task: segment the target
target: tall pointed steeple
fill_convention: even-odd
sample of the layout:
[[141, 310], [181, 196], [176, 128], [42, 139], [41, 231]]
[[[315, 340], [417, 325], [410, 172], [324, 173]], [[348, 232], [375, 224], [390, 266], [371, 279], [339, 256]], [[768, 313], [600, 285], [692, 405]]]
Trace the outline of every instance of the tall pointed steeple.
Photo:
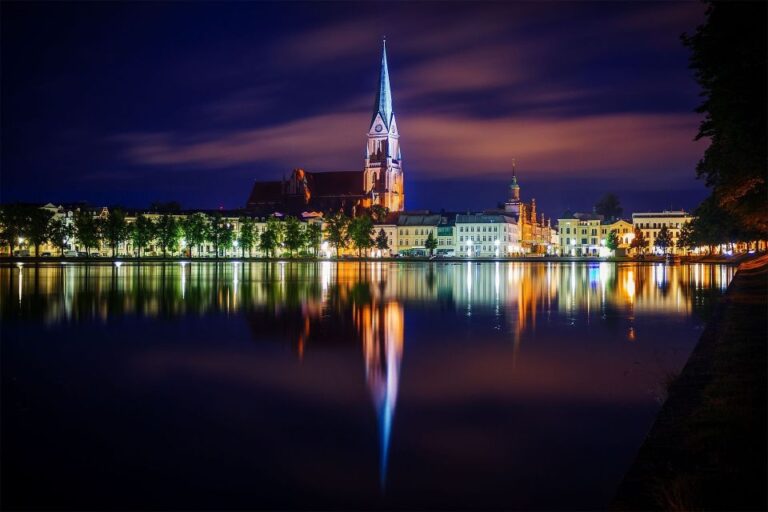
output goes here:
[[380, 73], [378, 88], [375, 100], [374, 108], [371, 123], [373, 123], [379, 114], [388, 129], [391, 123], [393, 111], [392, 110], [392, 98], [388, 70], [386, 48], [386, 38], [383, 38], [383, 44]]
[[387, 207], [391, 211], [402, 211], [404, 207], [404, 199], [402, 163], [398, 125], [393, 111], [386, 48], [386, 39], [383, 43], [379, 80], [374, 103], [373, 114], [367, 136], [366, 157], [364, 166], [364, 191], [370, 197], [364, 206], [369, 207], [375, 204]]

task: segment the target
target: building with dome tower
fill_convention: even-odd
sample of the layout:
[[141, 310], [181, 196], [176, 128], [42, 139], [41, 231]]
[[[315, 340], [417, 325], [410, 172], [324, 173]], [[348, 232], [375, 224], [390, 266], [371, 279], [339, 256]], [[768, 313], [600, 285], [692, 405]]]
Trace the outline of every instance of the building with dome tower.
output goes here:
[[536, 201], [534, 197], [528, 204], [521, 200], [519, 183], [516, 174], [516, 163], [513, 158], [512, 165], [512, 179], [509, 186], [509, 196], [504, 205], [504, 212], [515, 217], [517, 221], [521, 247], [523, 252], [545, 254], [551, 252], [553, 246], [558, 245], [554, 239], [556, 231], [552, 229], [551, 219], [546, 219], [543, 213], [538, 214], [536, 208]]

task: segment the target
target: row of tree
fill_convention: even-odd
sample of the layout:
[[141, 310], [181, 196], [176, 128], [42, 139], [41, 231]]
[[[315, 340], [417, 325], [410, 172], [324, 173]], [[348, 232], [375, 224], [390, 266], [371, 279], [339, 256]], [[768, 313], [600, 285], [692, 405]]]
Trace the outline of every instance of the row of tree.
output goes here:
[[[387, 250], [389, 246], [388, 236], [382, 228], [376, 235], [372, 218], [367, 215], [350, 218], [341, 211], [327, 219], [325, 234], [319, 223], [304, 223], [294, 217], [288, 217], [283, 220], [273, 217], [268, 219], [263, 229], [259, 230], [251, 217], [238, 218], [239, 230], [219, 214], [196, 213], [180, 219], [166, 212], [155, 220], [140, 213], [132, 223], [127, 222], [125, 212], [118, 208], [112, 209], [107, 216], [97, 217], [86, 211], [76, 212], [72, 223], [55, 217], [52, 212], [32, 205], [10, 204], [0, 207], [0, 240], [12, 249], [24, 239], [35, 248], [38, 255], [40, 246], [48, 242], [57, 247], [62, 254], [74, 241], [90, 255], [92, 249], [107, 246], [115, 257], [121, 244], [130, 241], [137, 257], [141, 257], [148, 246], [154, 245], [165, 255], [186, 249], [190, 257], [193, 247], [202, 255], [204, 244], [211, 244], [217, 257], [227, 250], [237, 246], [243, 257], [255, 248], [272, 258], [279, 250], [292, 257], [301, 253], [318, 255], [324, 235], [337, 254], [343, 249], [352, 247], [361, 255], [369, 249]], [[432, 251], [437, 245], [437, 241], [431, 233], [425, 246]], [[387, 212], [372, 212], [380, 217]]]

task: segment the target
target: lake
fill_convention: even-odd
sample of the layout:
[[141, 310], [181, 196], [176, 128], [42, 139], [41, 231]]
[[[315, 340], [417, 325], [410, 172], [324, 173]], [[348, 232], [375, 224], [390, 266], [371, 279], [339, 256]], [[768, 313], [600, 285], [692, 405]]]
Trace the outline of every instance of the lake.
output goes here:
[[4, 508], [241, 509], [477, 508], [536, 509], [606, 507], [659, 411], [667, 384], [682, 368], [701, 334], [709, 310], [730, 282], [734, 269], [728, 266], [609, 263], [487, 262], [319, 262], [134, 263], [7, 265], [0, 268], [2, 403], [2, 491]]

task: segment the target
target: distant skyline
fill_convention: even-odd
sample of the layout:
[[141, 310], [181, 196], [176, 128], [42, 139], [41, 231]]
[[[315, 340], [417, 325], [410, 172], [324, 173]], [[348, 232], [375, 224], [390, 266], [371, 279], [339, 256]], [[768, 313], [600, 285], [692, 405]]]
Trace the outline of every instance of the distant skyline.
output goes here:
[[706, 193], [694, 170], [707, 141], [693, 142], [701, 116], [693, 111], [700, 101], [680, 36], [703, 21], [704, 6], [699, 3], [399, 3], [60, 3], [2, 3], [2, 138], [0, 199], [145, 206], [154, 201], [178, 200], [186, 208], [243, 207], [254, 179], [277, 179], [297, 166], [312, 171], [361, 170], [376, 85], [382, 37], [386, 35], [394, 105], [401, 134], [408, 209], [462, 210], [494, 207], [506, 197], [512, 158], [516, 159], [524, 199], [535, 198], [546, 215], [556, 218], [564, 209], [589, 210], [604, 192], [617, 192], [626, 211], [694, 207]]

